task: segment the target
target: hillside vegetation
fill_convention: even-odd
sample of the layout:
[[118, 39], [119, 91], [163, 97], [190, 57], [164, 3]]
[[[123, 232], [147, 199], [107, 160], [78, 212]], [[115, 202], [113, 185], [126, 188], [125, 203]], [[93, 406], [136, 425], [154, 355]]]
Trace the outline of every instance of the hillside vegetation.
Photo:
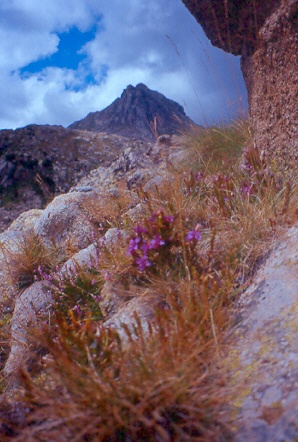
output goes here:
[[[252, 144], [248, 123], [242, 120], [230, 125], [191, 133], [184, 137], [184, 160], [177, 166], [168, 161], [166, 179], [148, 189], [139, 187], [129, 192], [120, 188], [117, 199], [110, 198], [103, 210], [95, 204], [87, 209], [98, 222], [98, 228], [94, 230], [94, 243], [97, 253], [91, 267], [77, 265], [75, 275], [58, 279], [53, 276], [53, 269], [61, 264], [61, 251], [40, 246], [36, 238], [24, 235], [22, 253], [10, 255], [11, 271], [15, 282], [22, 290], [36, 280], [49, 281], [54, 288], [55, 305], [40, 330], [32, 329], [32, 351], [25, 367], [20, 371], [20, 385], [11, 391], [6, 380], [2, 379], [3, 398], [0, 415], [2, 440], [27, 441], [219, 441], [230, 440], [231, 432], [226, 412], [229, 404], [225, 402], [225, 380], [220, 368], [220, 362], [225, 350], [225, 332], [232, 322], [231, 307], [245, 288], [279, 232], [297, 220], [297, 178], [291, 168], [273, 162], [265, 165]], [[116, 289], [118, 304], [122, 305], [135, 299], [151, 303], [153, 313], [148, 321], [136, 313], [132, 326], [123, 326], [121, 331], [105, 326], [108, 315], [103, 302], [103, 288], [108, 284]], [[9, 352], [9, 314], [1, 321], [1, 350], [3, 364]], [[104, 233], [115, 226], [119, 231], [119, 240], [110, 248], [100, 241]], [[134, 199], [142, 207], [135, 218], [129, 210]]]

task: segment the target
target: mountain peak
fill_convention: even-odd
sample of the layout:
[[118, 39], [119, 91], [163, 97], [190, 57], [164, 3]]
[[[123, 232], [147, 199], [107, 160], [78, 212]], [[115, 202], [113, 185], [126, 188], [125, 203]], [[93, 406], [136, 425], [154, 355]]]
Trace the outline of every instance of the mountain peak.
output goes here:
[[131, 84], [126, 87], [123, 91], [121, 95], [121, 98], [126, 96], [128, 94], [134, 94], [140, 92], [147, 92], [151, 90], [145, 85], [141, 83], [140, 83], [135, 86], [131, 85]]
[[69, 128], [76, 129], [112, 133], [131, 138], [153, 141], [155, 137], [154, 129], [155, 127], [159, 135], [166, 133], [170, 134], [186, 132], [194, 123], [187, 117], [182, 106], [175, 102], [167, 98], [162, 94], [156, 91], [151, 90], [144, 83], [140, 83], [135, 86], [129, 84], [124, 90], [119, 98], [118, 98], [109, 106], [102, 111], [90, 113], [87, 117], [70, 125]]
[[126, 89], [124, 89], [123, 93], [128, 90], [130, 91], [139, 90], [143, 90], [147, 91], [150, 90], [146, 85], [142, 83], [139, 83], [135, 86], [131, 85], [131, 84], [126, 87]]

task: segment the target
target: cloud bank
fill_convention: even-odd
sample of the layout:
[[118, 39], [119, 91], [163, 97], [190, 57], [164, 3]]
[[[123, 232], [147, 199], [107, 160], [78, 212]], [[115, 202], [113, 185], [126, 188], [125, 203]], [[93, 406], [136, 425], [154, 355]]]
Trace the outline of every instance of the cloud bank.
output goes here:
[[65, 126], [86, 116], [89, 112], [103, 109], [119, 96], [128, 83], [134, 85], [141, 82], [183, 105], [187, 114], [197, 123], [210, 124], [231, 118], [246, 109], [246, 94], [238, 59], [212, 47], [199, 26], [180, 0], [151, 0], [147, 2], [132, 0], [63, 0], [2, 0], [0, 4], [0, 39], [1, 43], [0, 62], [0, 129], [21, 127], [31, 123], [42, 124], [61, 124]]

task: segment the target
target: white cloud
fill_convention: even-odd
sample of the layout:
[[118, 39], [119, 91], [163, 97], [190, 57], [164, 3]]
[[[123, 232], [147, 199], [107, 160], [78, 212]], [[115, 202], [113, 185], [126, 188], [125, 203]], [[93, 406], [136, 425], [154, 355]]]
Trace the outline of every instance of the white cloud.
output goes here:
[[63, 0], [63, 3], [59, 0], [1, 0], [1, 4], [0, 9], [2, 18], [1, 22], [8, 27], [13, 26], [13, 28], [25, 32], [30, 32], [33, 30], [60, 31], [67, 29], [70, 26], [77, 25], [81, 30], [85, 30], [94, 20], [94, 11], [89, 1], [75, 0]]
[[[59, 40], [56, 35], [44, 32], [37, 32], [25, 33], [12, 29], [12, 31], [0, 29], [0, 39], [1, 43], [0, 62], [1, 70], [6, 71], [8, 75], [10, 72], [42, 57], [46, 57], [57, 51]], [[40, 41], [39, 45], [36, 41]]]
[[89, 27], [98, 19], [98, 15], [94, 15], [88, 1], [78, 0], [50, 0], [1, 0], [0, 7], [0, 39], [1, 43], [0, 64], [1, 68], [9, 70], [17, 69], [24, 66], [37, 59], [46, 57], [57, 51], [59, 40], [55, 32], [63, 32], [75, 26], [84, 31]]
[[[229, 69], [231, 64], [242, 93], [244, 88], [240, 75], [238, 63], [231, 57], [210, 46], [195, 20], [179, 0], [151, 0], [147, 3], [136, 0], [62, 0], [0, 0], [0, 37], [1, 41], [0, 66], [0, 128], [19, 127], [30, 123], [67, 125], [93, 111], [104, 108], [117, 98], [128, 84], [144, 83], [152, 89], [160, 92], [184, 105], [186, 112], [198, 122], [212, 121], [221, 117], [221, 113], [228, 114], [227, 101], [236, 99], [238, 91]], [[86, 44], [81, 51], [87, 56], [76, 71], [54, 67], [44, 69], [41, 73], [22, 77], [18, 70], [33, 61], [49, 56], [58, 50], [58, 34], [76, 26], [83, 32], [98, 23], [98, 30], [94, 40]], [[83, 84], [89, 67], [98, 84]], [[212, 57], [217, 68], [209, 64]]]

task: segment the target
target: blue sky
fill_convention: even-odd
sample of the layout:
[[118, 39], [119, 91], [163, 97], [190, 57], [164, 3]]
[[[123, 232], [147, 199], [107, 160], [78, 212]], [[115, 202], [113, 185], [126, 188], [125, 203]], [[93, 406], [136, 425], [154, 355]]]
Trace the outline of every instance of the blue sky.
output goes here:
[[213, 47], [205, 36], [201, 28], [180, 0], [125, 0], [50, 0], [0, 0], [0, 129], [22, 127], [28, 124], [60, 124], [66, 126], [94, 111], [103, 109], [119, 96], [128, 84], [136, 85], [141, 82], [183, 105], [187, 114], [196, 122], [202, 124], [211, 124], [230, 119], [246, 110], [246, 92], [239, 65], [239, 59]]
[[[94, 27], [86, 31], [80, 31], [77, 27], [73, 27], [65, 32], [56, 34], [59, 40], [57, 51], [47, 57], [36, 60], [19, 69], [19, 73], [21, 78], [25, 79], [43, 72], [45, 72], [46, 68], [52, 68], [64, 70], [70, 70], [74, 72], [80, 72], [81, 80], [78, 84], [75, 83], [69, 86], [65, 85], [66, 90], [72, 90], [77, 92], [82, 91], [87, 89], [89, 85], [96, 85], [97, 83], [87, 55], [82, 49], [84, 45], [93, 40], [96, 36], [97, 26]], [[103, 65], [100, 71], [103, 79], [104, 77], [105, 79], [107, 67]]]
[[86, 31], [81, 31], [76, 27], [72, 27], [66, 32], [56, 34], [59, 40], [57, 51], [47, 57], [32, 62], [20, 69], [21, 74], [32, 74], [40, 72], [45, 68], [50, 66], [60, 68], [65, 68], [74, 70], [78, 69], [79, 65], [88, 57], [80, 50], [86, 43], [94, 39], [96, 34], [96, 27], [94, 27], [90, 30]]

